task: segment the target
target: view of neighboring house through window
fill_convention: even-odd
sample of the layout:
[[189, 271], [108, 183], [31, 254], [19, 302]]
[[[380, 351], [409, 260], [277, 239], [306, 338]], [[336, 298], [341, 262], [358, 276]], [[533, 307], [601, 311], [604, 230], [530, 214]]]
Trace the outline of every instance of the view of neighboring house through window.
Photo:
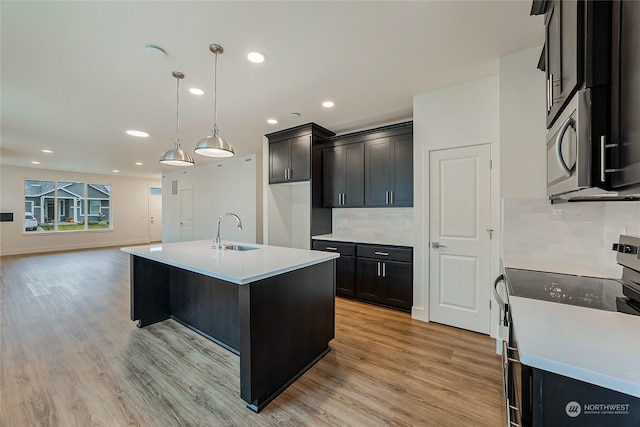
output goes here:
[[25, 232], [67, 231], [105, 229], [113, 228], [110, 213], [110, 185], [100, 184], [89, 184], [72, 181], [52, 181], [24, 180], [25, 206]]

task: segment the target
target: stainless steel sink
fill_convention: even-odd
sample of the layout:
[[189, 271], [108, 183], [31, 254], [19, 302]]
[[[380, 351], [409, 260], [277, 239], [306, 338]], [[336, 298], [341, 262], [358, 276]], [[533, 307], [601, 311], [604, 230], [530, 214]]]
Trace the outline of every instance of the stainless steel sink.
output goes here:
[[222, 249], [224, 250], [245, 251], [249, 251], [253, 250], [260, 249], [259, 247], [255, 247], [242, 245], [237, 245], [233, 244], [235, 245], [223, 245]]

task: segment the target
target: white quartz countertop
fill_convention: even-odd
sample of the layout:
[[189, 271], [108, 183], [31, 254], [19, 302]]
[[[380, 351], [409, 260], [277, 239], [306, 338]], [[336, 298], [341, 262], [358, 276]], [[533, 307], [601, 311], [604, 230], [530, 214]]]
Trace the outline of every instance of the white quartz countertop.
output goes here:
[[[292, 248], [242, 243], [237, 244], [255, 247], [259, 249], [247, 251], [219, 250], [214, 249], [212, 240], [194, 241], [158, 244], [120, 248], [123, 252], [149, 259], [237, 284], [242, 285], [334, 259], [340, 256], [333, 253]], [[237, 242], [222, 242], [228, 245]]]
[[519, 297], [509, 296], [509, 304], [521, 360], [523, 364], [628, 394], [640, 398], [640, 316]]
[[324, 240], [348, 242], [374, 244], [398, 246], [413, 247], [413, 243], [410, 239], [391, 236], [365, 235], [328, 234], [312, 236], [312, 239], [317, 240]]

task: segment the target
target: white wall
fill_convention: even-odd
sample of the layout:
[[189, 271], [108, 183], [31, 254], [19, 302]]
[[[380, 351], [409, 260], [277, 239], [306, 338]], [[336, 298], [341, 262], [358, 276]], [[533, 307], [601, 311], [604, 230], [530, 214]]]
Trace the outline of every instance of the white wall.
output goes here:
[[[242, 219], [243, 229], [239, 231], [233, 218], [225, 218], [221, 224], [221, 236], [223, 240], [228, 240], [251, 243], [259, 242], [262, 229], [258, 227], [259, 197], [257, 190], [261, 184], [259, 177], [261, 173], [260, 162], [256, 154], [246, 156], [236, 157], [205, 165], [178, 169], [173, 172], [165, 173], [162, 178], [163, 198], [163, 242], [173, 242], [180, 241], [180, 190], [193, 188], [193, 240], [211, 239], [215, 237], [216, 221], [219, 215], [228, 212], [236, 213]], [[177, 181], [178, 190], [176, 194], [172, 194], [172, 181]]]
[[500, 58], [499, 67], [500, 117], [500, 158], [501, 196], [505, 198], [546, 197], [546, 149], [545, 82], [545, 74], [536, 68], [542, 46]]
[[310, 182], [298, 182], [300, 183], [268, 185], [266, 190], [268, 203], [267, 220], [268, 240], [266, 241], [269, 245], [290, 247], [304, 249], [310, 249], [310, 229], [311, 209]]
[[[491, 155], [494, 166], [491, 177], [492, 183], [492, 228], [499, 229], [499, 176], [497, 172], [499, 163], [499, 80], [497, 75], [486, 78], [414, 97], [413, 107], [414, 151], [414, 226], [415, 233], [414, 256], [414, 305], [411, 313], [414, 318], [425, 321], [429, 321], [429, 267], [428, 263], [429, 247], [429, 151], [433, 150], [480, 144], [491, 143]], [[499, 240], [494, 238], [492, 242], [492, 276], [498, 273]]]
[[[14, 212], [14, 222], [0, 222], [0, 255], [9, 255], [53, 251], [113, 246], [123, 246], [149, 243], [148, 198], [150, 186], [160, 187], [160, 180], [131, 178], [115, 175], [103, 175], [68, 172], [35, 168], [23, 168], [3, 165], [1, 169], [0, 198], [0, 212]], [[111, 185], [111, 209], [113, 230], [60, 232], [37, 232], [25, 233], [24, 228], [24, 179], [45, 180], [62, 180]]]

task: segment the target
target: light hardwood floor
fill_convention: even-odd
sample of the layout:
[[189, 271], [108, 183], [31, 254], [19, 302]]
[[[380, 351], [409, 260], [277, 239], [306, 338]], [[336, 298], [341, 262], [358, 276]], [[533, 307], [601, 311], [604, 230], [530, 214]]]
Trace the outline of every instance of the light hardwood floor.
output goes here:
[[1, 257], [0, 322], [0, 426], [273, 426], [367, 426], [390, 425], [425, 426], [498, 426], [503, 424], [501, 370], [493, 339], [486, 336], [441, 325], [412, 320], [408, 314], [338, 298], [336, 304], [336, 335], [329, 353], [259, 414], [249, 411], [239, 396], [239, 357], [171, 320], [140, 329], [129, 319], [129, 258], [115, 248], [24, 256]]

